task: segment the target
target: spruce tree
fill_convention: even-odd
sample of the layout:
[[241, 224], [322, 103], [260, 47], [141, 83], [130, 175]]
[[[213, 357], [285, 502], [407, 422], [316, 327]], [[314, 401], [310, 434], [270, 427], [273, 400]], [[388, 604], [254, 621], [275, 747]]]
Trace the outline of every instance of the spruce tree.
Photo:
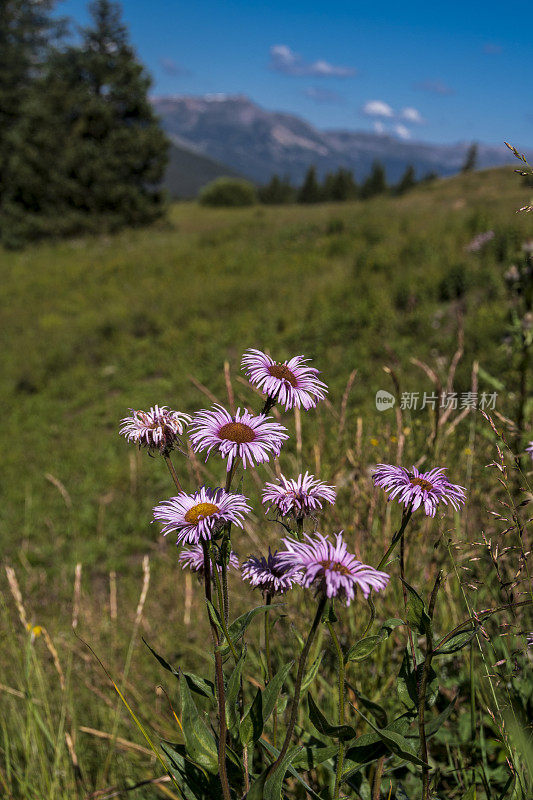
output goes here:
[[387, 190], [387, 185], [384, 167], [379, 161], [374, 161], [369, 175], [362, 185], [360, 194], [362, 199], [367, 199], [376, 195], [385, 193]]
[[403, 175], [398, 183], [394, 189], [394, 194], [399, 195], [404, 194], [412, 189], [416, 184], [416, 180], [414, 167], [411, 165], [406, 168], [406, 169]]
[[351, 171], [340, 167], [335, 173], [328, 173], [325, 179], [323, 189], [323, 194], [325, 199], [338, 202], [346, 201], [357, 197], [358, 189]]
[[321, 201], [322, 197], [322, 193], [317, 179], [315, 166], [311, 166], [307, 171], [304, 181], [298, 192], [298, 202], [303, 203], [316, 203]]
[[476, 169], [477, 165], [478, 155], [478, 146], [475, 142], [470, 145], [467, 152], [465, 159], [461, 172], [466, 173], [470, 172]]
[[267, 204], [285, 204], [294, 201], [294, 190], [288, 178], [281, 179], [278, 175], [274, 175], [271, 179], [268, 184], [259, 188], [258, 195], [260, 202]]

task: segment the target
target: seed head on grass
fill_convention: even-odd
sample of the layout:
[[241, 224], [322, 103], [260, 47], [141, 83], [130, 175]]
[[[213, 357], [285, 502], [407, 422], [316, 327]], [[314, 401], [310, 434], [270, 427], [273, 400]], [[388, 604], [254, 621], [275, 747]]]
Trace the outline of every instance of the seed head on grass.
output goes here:
[[283, 542], [287, 549], [279, 553], [279, 559], [281, 563], [301, 570], [302, 574], [300, 581], [301, 585], [307, 588], [314, 587], [318, 593], [323, 593], [329, 598], [339, 597], [348, 607], [355, 596], [355, 592], [358, 586], [366, 599], [372, 589], [379, 591], [385, 588], [389, 580], [389, 575], [361, 562], [348, 552], [341, 532], [336, 535], [334, 543], [318, 532], [314, 535], [304, 534], [304, 541], [300, 542], [291, 538], [284, 538]]
[[297, 479], [289, 479], [281, 474], [278, 483], [266, 483], [262, 496], [262, 502], [270, 508], [274, 506], [282, 516], [292, 515], [296, 518], [302, 518], [311, 515], [323, 506], [323, 501], [334, 505], [336, 498], [335, 489], [306, 472], [305, 475], [300, 474]]
[[120, 434], [124, 435], [127, 440], [141, 447], [168, 453], [173, 447], [177, 439], [182, 433], [191, 420], [190, 415], [180, 412], [171, 410], [166, 406], [157, 405], [146, 411], [130, 409], [133, 416], [126, 417], [121, 420]]
[[268, 461], [271, 455], [278, 456], [284, 441], [288, 438], [287, 429], [278, 423], [270, 421], [270, 418], [262, 414], [255, 416], [239, 408], [234, 416], [217, 403], [212, 410], [203, 410], [197, 413], [192, 421], [190, 439], [195, 452], [207, 452], [207, 458], [213, 449], [217, 451], [227, 460], [227, 472], [231, 469], [236, 458], [242, 459], [244, 468]]
[[389, 495], [390, 499], [398, 498], [398, 502], [414, 511], [423, 505], [427, 516], [434, 517], [439, 503], [450, 504], [457, 511], [465, 501], [466, 495], [464, 487], [451, 483], [444, 474], [446, 468], [435, 468], [427, 472], [421, 473], [414, 465], [410, 471], [402, 467], [383, 464], [378, 464], [373, 476], [374, 483], [385, 490]]
[[154, 519], [162, 521], [164, 525], [162, 531], [164, 535], [170, 532], [177, 532], [177, 545], [185, 543], [194, 544], [200, 544], [202, 540], [210, 540], [216, 532], [228, 523], [232, 523], [242, 528], [244, 515], [248, 513], [251, 509], [243, 495], [229, 493], [221, 488], [215, 490], [203, 487], [192, 495], [182, 492], [176, 496], [162, 502], [154, 508], [153, 513]]
[[287, 563], [283, 563], [277, 550], [273, 555], [269, 547], [268, 557], [260, 556], [250, 556], [243, 564], [241, 570], [243, 579], [249, 582], [252, 587], [261, 589], [264, 594], [274, 595], [282, 594], [291, 589], [294, 583], [299, 583], [300, 573], [299, 567]]
[[260, 350], [250, 349], [243, 354], [241, 364], [250, 382], [271, 398], [284, 405], [286, 410], [296, 407], [302, 407], [306, 410], [316, 407], [317, 403], [324, 398], [327, 392], [327, 385], [318, 379], [318, 370], [307, 365], [308, 359], [301, 356], [296, 356], [286, 362], [276, 362], [268, 355]]

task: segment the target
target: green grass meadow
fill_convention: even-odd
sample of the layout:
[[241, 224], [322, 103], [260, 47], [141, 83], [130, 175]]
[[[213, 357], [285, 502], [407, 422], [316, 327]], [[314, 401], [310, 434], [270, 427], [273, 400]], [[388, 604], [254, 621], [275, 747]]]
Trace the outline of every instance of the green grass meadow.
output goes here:
[[[511, 169], [479, 172], [422, 185], [405, 196], [352, 203], [217, 210], [186, 202], [172, 206], [167, 220], [151, 228], [35, 246], [19, 252], [0, 251], [1, 303], [0, 539], [3, 564], [14, 568], [28, 624], [47, 631], [25, 632], [15, 589], [2, 568], [0, 622], [0, 796], [17, 800], [177, 797], [166, 782], [125, 791], [136, 783], [163, 774], [140, 731], [122, 707], [107, 677], [77, 634], [92, 645], [155, 738], [180, 736], [166, 693], [166, 677], [140, 640], [141, 634], [171, 661], [192, 668], [205, 665], [208, 636], [200, 587], [177, 567], [176, 548], [151, 522], [151, 507], [174, 493], [163, 461], [134, 450], [118, 433], [119, 421], [128, 411], [162, 403], [189, 413], [217, 401], [243, 406], [259, 411], [260, 401], [239, 373], [240, 354], [249, 346], [267, 350], [279, 361], [300, 353], [309, 356], [330, 388], [328, 401], [300, 418], [282, 414], [292, 436], [279, 461], [283, 472], [307, 469], [339, 487], [339, 502], [324, 518], [329, 530], [344, 529], [359, 558], [372, 564], [378, 561], [399, 518], [399, 509], [371, 487], [370, 470], [377, 461], [395, 462], [401, 438], [406, 467], [430, 452], [470, 494], [465, 513], [417, 523], [406, 568], [418, 577], [423, 554], [428, 572], [440, 566], [449, 574], [438, 621], [446, 630], [468, 616], [471, 602], [477, 609], [502, 602], [500, 583], [483, 578], [492, 568], [488, 549], [471, 566], [473, 574], [461, 571], [483, 535], [496, 538], [505, 526], [487, 513], [498, 507], [502, 487], [486, 465], [496, 457], [494, 433], [480, 414], [454, 415], [431, 441], [435, 420], [432, 410], [376, 411], [375, 391], [434, 392], [428, 367], [444, 388], [456, 353], [454, 391], [498, 392], [497, 413], [512, 420], [516, 402], [516, 366], [506, 343], [509, 309], [503, 276], [532, 233], [530, 216], [515, 213], [530, 198]], [[466, 799], [470, 729], [463, 721], [464, 761], [453, 761], [446, 727], [435, 746], [442, 769], [450, 771], [447, 799]], [[189, 462], [176, 452], [173, 458], [187, 490], [194, 487], [196, 474], [209, 483], [221, 481], [222, 460]], [[279, 530], [256, 515], [234, 546], [241, 557], [277, 538]], [[382, 648], [360, 683], [368, 697], [386, 696], [395, 678], [387, 675], [387, 651]], [[477, 656], [476, 713], [485, 719], [493, 705], [486, 663]], [[450, 697], [457, 691], [468, 707], [468, 672], [451, 660], [443, 680]], [[505, 766], [505, 753], [495, 739], [480, 745], [487, 773]], [[245, 493], [257, 500], [260, 483], [274, 475], [271, 464], [243, 476]], [[465, 249], [474, 236], [491, 229], [496, 235], [478, 254]], [[514, 540], [500, 568], [511, 573], [518, 558]], [[390, 595], [388, 617], [403, 602], [397, 585]], [[498, 642], [498, 655], [511, 659], [511, 638]], [[142, 586], [148, 579], [145, 556], [149, 557], [149, 585], [144, 604], [138, 604]], [[499, 800], [485, 791], [481, 778], [477, 798]], [[525, 611], [517, 626], [531, 625], [531, 614]], [[361, 622], [351, 613], [347, 627], [354, 631]], [[307, 612], [302, 603], [295, 608], [297, 623]], [[318, 676], [317, 692], [327, 696], [325, 681]]]

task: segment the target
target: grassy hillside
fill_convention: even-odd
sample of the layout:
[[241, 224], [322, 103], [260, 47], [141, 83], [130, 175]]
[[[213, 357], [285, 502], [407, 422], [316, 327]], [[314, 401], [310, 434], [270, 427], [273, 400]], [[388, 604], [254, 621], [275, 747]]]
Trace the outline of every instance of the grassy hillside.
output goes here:
[[[130, 450], [117, 434], [118, 421], [130, 407], [142, 408], [158, 402], [191, 411], [208, 402], [189, 379], [191, 375], [224, 399], [223, 364], [226, 358], [236, 371], [240, 355], [247, 346], [267, 348], [280, 359], [301, 352], [311, 356], [331, 388], [331, 402], [338, 403], [350, 371], [358, 369], [348, 415], [365, 414], [369, 438], [378, 434], [384, 418], [375, 412], [374, 395], [379, 388], [390, 388], [381, 367], [387, 363], [400, 372], [403, 390], [429, 389], [427, 378], [409, 361], [414, 357], [444, 366], [456, 348], [458, 312], [464, 316], [465, 353], [458, 372], [457, 391], [468, 390], [473, 359], [504, 382], [509, 360], [502, 345], [506, 315], [502, 275], [530, 230], [530, 219], [514, 213], [525, 197], [514, 175], [504, 170], [478, 173], [422, 187], [402, 199], [379, 199], [369, 203], [218, 211], [185, 204], [174, 206], [168, 224], [147, 230], [126, 232], [111, 238], [81, 239], [0, 255], [3, 288], [1, 322], [6, 344], [1, 354], [2, 442], [0, 533], [3, 551], [12, 558], [23, 542], [28, 561], [41, 564], [108, 563], [143, 550], [156, 537], [145, 517], [152, 497], [167, 486], [163, 467], [142, 461], [137, 480], [151, 489], [131, 497]], [[464, 249], [475, 234], [493, 228], [497, 236], [477, 255]], [[46, 474], [62, 482], [71, 499], [71, 509]], [[251, 402], [251, 393], [238, 385], [241, 402]]]
[[[284, 417], [292, 435], [279, 460], [287, 475], [306, 467], [338, 487], [338, 501], [323, 519], [324, 531], [343, 529], [353, 551], [369, 564], [377, 564], [399, 519], [399, 509], [371, 486], [371, 467], [380, 461], [396, 463], [400, 438], [405, 438], [403, 463], [448, 464], [451, 479], [467, 487], [468, 503], [464, 513], [415, 519], [407, 545], [406, 572], [423, 585], [441, 567], [448, 577], [435, 620], [440, 632], [460, 623], [473, 607], [497, 606], [508, 597], [510, 580], [518, 597], [524, 586], [527, 542], [502, 533], [505, 523], [488, 514], [505, 494], [487, 464], [495, 458], [495, 437], [482, 416], [454, 414], [433, 441], [434, 416], [429, 411], [376, 411], [375, 394], [380, 389], [396, 391], [389, 368], [401, 391], [431, 393], [436, 387], [417, 359], [429, 365], [444, 386], [456, 352], [455, 392], [469, 392], [474, 374], [480, 392], [498, 390], [497, 412], [514, 417], [516, 370], [506, 342], [509, 309], [503, 275], [531, 234], [531, 218], [514, 213], [527, 199], [513, 172], [497, 170], [463, 176], [420, 187], [405, 197], [350, 204], [214, 210], [187, 203], [174, 205], [168, 221], [150, 229], [44, 245], [18, 253], [0, 252], [2, 349], [0, 353], [0, 393], [3, 421], [0, 431], [0, 541], [5, 563], [14, 566], [22, 594], [18, 595], [12, 572], [0, 574], [0, 783], [2, 796], [20, 800], [120, 797], [178, 797], [164, 784], [125, 793], [136, 782], [162, 774], [138, 730], [121, 708], [97, 662], [72, 632], [71, 625], [97, 650], [154, 736], [175, 740], [180, 733], [159, 683], [167, 677], [139, 642], [141, 633], [177, 666], [204, 667], [207, 630], [200, 584], [176, 567], [176, 548], [150, 522], [152, 505], [174, 493], [163, 460], [134, 450], [118, 434], [119, 421], [130, 409], [159, 403], [190, 412], [212, 403], [202, 386], [224, 404], [228, 402], [223, 362], [228, 361], [236, 403], [258, 409], [259, 400], [238, 376], [240, 355], [246, 347], [268, 348], [278, 361], [299, 353], [310, 356], [330, 388], [329, 400], [301, 418], [302, 440], [294, 414]], [[481, 756], [470, 739], [470, 697], [484, 726], [482, 765], [500, 795], [507, 780], [501, 730], [490, 716], [497, 708], [478, 655], [474, 680], [468, 650], [446, 661], [440, 681], [448, 701], [458, 693], [457, 714], [432, 742], [432, 756], [442, 771], [442, 797], [462, 799]], [[486, 624], [494, 639], [485, 647], [489, 664], [502, 663], [501, 703], [522, 696], [526, 720], [530, 701], [521, 637], [501, 637], [497, 620]], [[403, 646], [401, 636], [380, 647], [356, 677], [362, 694], [398, 709], [393, 688]], [[281, 532], [257, 513], [233, 544], [240, 557], [264, 546]], [[188, 490], [196, 485], [194, 470], [212, 484], [221, 482], [221, 460], [188, 466], [177, 452], [174, 460]], [[404, 613], [400, 584], [395, 578], [379, 607], [379, 620]], [[245, 475], [244, 490], [250, 498], [273, 472], [271, 463]], [[331, 687], [320, 670], [313, 686], [329, 717], [335, 712]], [[295, 626], [304, 629], [308, 605], [297, 592], [289, 601]], [[491, 229], [496, 235], [479, 253], [466, 250], [474, 235]], [[332, 666], [334, 655], [320, 633], [313, 656]], [[276, 657], [294, 634], [283, 619], [277, 627]], [[361, 614], [343, 616], [346, 636], [361, 635]], [[496, 561], [480, 541], [481, 531], [504, 548]], [[527, 611], [508, 619], [517, 633], [526, 631]], [[235, 575], [231, 587], [237, 611], [245, 591]], [[251, 650], [260, 635], [256, 625], [249, 632]], [[399, 775], [409, 790], [409, 774]], [[348, 394], [347, 380], [357, 370]]]

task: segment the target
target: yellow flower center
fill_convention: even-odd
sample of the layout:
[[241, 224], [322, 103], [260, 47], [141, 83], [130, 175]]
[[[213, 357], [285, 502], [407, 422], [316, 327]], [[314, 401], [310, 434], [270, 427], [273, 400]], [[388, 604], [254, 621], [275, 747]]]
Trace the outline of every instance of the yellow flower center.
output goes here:
[[332, 571], [337, 572], [343, 575], [350, 575], [350, 570], [346, 566], [338, 562], [326, 559], [319, 562], [324, 569], [328, 569]]
[[297, 388], [297, 380], [295, 376], [289, 368], [284, 364], [275, 364], [268, 367], [268, 371], [272, 376], [281, 380], [286, 380], [293, 388]]
[[186, 522], [193, 524], [197, 524], [199, 520], [210, 516], [218, 512], [219, 508], [215, 504], [208, 502], [204, 502], [196, 505], [191, 508], [186, 512], [185, 517]]
[[240, 422], [230, 422], [222, 426], [219, 431], [219, 436], [223, 439], [229, 440], [240, 444], [254, 441], [256, 437], [254, 430], [249, 426]]
[[409, 480], [412, 486], [420, 486], [423, 490], [427, 491], [431, 491], [433, 489], [433, 485], [428, 481], [419, 477], [410, 477]]

